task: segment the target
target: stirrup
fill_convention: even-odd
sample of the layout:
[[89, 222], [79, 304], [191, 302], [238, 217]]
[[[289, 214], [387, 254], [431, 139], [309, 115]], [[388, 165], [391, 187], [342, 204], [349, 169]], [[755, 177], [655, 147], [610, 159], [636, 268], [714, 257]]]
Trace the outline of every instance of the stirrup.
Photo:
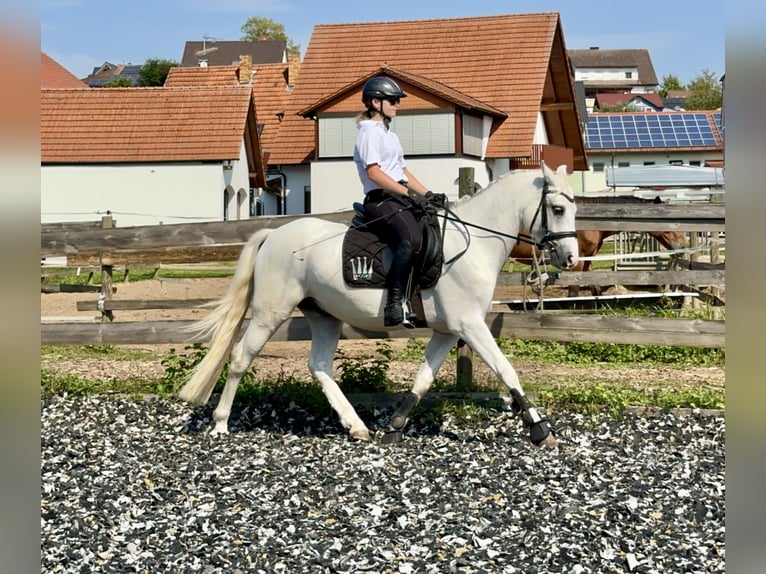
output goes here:
[[414, 329], [415, 327], [414, 322], [416, 317], [410, 310], [408, 301], [404, 301], [400, 304], [394, 303], [386, 306], [384, 313], [384, 326], [390, 327], [394, 326], [401, 325], [407, 328]]
[[414, 329], [415, 327], [414, 321], [416, 320], [416, 315], [412, 312], [410, 308], [409, 301], [406, 300], [402, 302], [402, 320], [401, 324], [405, 327], [410, 329]]

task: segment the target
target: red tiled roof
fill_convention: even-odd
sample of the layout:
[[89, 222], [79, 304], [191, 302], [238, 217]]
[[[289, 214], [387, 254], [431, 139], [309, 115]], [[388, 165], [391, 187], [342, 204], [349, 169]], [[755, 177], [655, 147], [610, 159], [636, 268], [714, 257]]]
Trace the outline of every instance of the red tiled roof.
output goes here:
[[[554, 82], [568, 82], [555, 88], [556, 96], [572, 96], [568, 103], [575, 102], [558, 12], [498, 16], [348, 24], [319, 25], [315, 26], [304, 57], [294, 92], [286, 100], [287, 106], [279, 140], [269, 160], [271, 164], [297, 164], [312, 159], [315, 145], [315, 122], [296, 115], [386, 65], [410, 74], [431, 80], [505, 113], [509, 117], [501, 122], [496, 120], [487, 151], [487, 157], [529, 156], [541, 105], [545, 103], [548, 69], [555, 67]], [[400, 110], [422, 105], [422, 99], [410, 97], [403, 100]], [[361, 109], [360, 98], [356, 98], [357, 109]], [[574, 156], [584, 154], [581, 146]]]
[[[263, 153], [268, 156], [271, 150], [275, 147], [285, 109], [285, 100], [289, 93], [287, 89], [287, 78], [289, 65], [284, 63], [272, 63], [270, 64], [254, 64], [249, 68], [253, 71], [252, 78], [242, 78], [243, 82], [249, 82], [253, 92], [258, 122], [264, 126], [260, 140]], [[236, 84], [240, 85], [240, 66], [211, 66], [207, 67], [175, 67], [171, 69], [165, 83], [166, 87], [189, 86], [210, 86]]]
[[250, 87], [230, 86], [186, 88], [115, 88], [72, 90], [42, 90], [40, 103], [41, 163], [106, 163], [160, 161], [193, 161], [239, 159], [252, 98]]
[[66, 89], [89, 88], [89, 86], [83, 82], [53, 59], [44, 52], [41, 52], [41, 69], [40, 74], [41, 84], [41, 88], [53, 88]]
[[596, 96], [597, 103], [601, 106], [623, 105], [637, 99], [643, 99], [655, 107], [661, 109], [663, 108], [664, 104], [663, 98], [658, 93], [598, 93]]

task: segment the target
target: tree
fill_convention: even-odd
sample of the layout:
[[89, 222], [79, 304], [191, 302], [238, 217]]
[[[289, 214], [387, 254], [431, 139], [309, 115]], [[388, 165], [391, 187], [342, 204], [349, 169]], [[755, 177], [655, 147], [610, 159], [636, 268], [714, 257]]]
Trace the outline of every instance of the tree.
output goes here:
[[689, 83], [688, 89], [692, 94], [686, 99], [684, 107], [688, 110], [713, 110], [721, 107], [723, 98], [722, 92], [722, 88], [718, 79], [713, 72], [706, 69]]
[[178, 62], [171, 60], [164, 59], [150, 58], [144, 64], [139, 71], [139, 85], [144, 87], [153, 86], [163, 86], [169, 72], [170, 68], [178, 66]]
[[104, 84], [104, 87], [133, 87], [133, 83], [131, 79], [125, 77], [121, 77], [109, 81]]
[[300, 45], [295, 44], [291, 38], [286, 35], [285, 28], [283, 24], [274, 21], [268, 18], [260, 17], [250, 17], [241, 28], [243, 35], [241, 39], [250, 41], [269, 40], [281, 40], [286, 42], [286, 48], [288, 53], [295, 53], [300, 51]]
[[669, 74], [665, 76], [664, 75], [661, 86], [658, 92], [663, 98], [668, 96], [667, 95], [670, 90], [684, 90], [686, 89], [677, 76], [673, 74]]

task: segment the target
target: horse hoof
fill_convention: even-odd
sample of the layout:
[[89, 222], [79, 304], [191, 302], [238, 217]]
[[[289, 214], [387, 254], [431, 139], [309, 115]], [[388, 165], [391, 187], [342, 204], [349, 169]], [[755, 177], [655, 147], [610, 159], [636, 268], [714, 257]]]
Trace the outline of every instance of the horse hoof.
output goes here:
[[368, 429], [358, 430], [350, 431], [349, 434], [350, 438], [357, 440], [368, 442], [371, 440], [370, 434]]
[[384, 433], [381, 439], [381, 444], [387, 445], [390, 444], [394, 444], [403, 442], [403, 433], [399, 430], [391, 430]]

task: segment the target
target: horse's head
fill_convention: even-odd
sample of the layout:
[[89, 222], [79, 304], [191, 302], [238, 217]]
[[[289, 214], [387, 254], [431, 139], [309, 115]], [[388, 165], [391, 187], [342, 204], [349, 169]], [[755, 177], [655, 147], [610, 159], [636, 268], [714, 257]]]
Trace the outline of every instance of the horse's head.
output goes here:
[[577, 238], [575, 230], [575, 220], [576, 208], [573, 192], [569, 183], [565, 165], [561, 165], [555, 172], [541, 161], [544, 179], [540, 201], [528, 226], [535, 240], [545, 251], [549, 252], [551, 264], [561, 269], [569, 269], [577, 265], [579, 259]]

